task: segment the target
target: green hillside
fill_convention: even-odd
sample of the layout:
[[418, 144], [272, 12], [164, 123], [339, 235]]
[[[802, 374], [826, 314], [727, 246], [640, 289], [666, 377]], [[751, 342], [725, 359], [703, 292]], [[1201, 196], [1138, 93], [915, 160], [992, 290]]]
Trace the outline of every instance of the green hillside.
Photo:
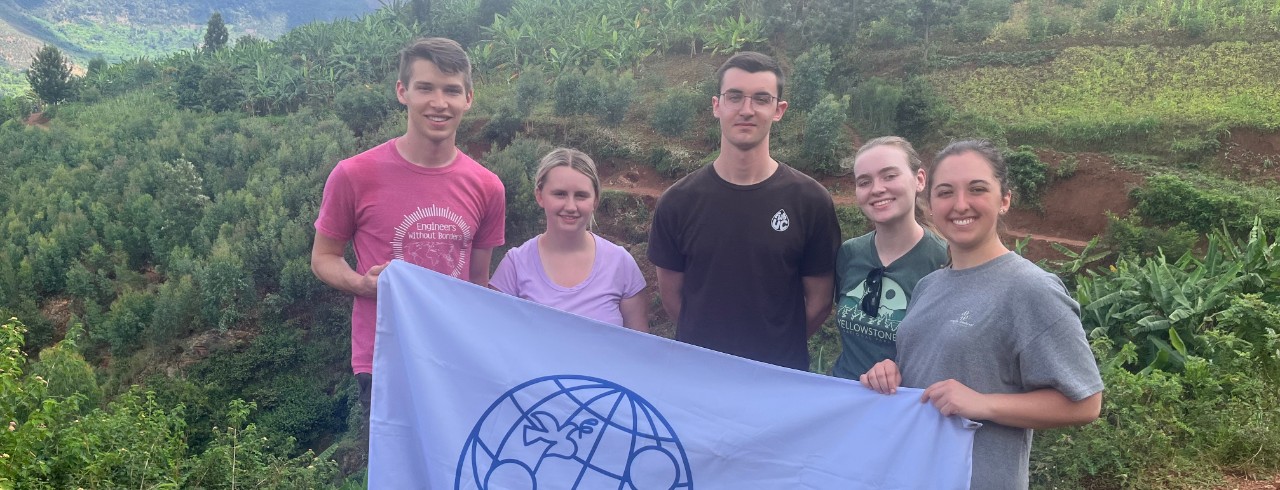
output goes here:
[[[1084, 427], [1037, 432], [1031, 467], [1034, 488], [1219, 488], [1230, 476], [1280, 473], [1280, 200], [1279, 64], [1280, 4], [1256, 1], [978, 0], [968, 2], [693, 0], [442, 0], [393, 4], [357, 18], [301, 24], [262, 13], [304, 8], [301, 1], [252, 5], [79, 2], [25, 0], [18, 4], [61, 39], [119, 55], [70, 81], [72, 97], [55, 105], [26, 90], [0, 99], [0, 318], [0, 370], [0, 440], [0, 488], [359, 488], [365, 480], [357, 389], [349, 370], [349, 298], [315, 280], [308, 263], [323, 181], [337, 161], [403, 133], [406, 116], [392, 93], [398, 48], [419, 34], [444, 35], [463, 42], [475, 62], [476, 102], [460, 128], [459, 144], [501, 177], [508, 191], [507, 244], [518, 244], [540, 231], [542, 211], [532, 202], [531, 165], [551, 145], [574, 146], [592, 155], [619, 186], [602, 195], [599, 232], [644, 257], [651, 201], [661, 188], [710, 160], [720, 136], [706, 106], [715, 90], [713, 71], [731, 52], [749, 48], [774, 54], [789, 68], [788, 111], [772, 137], [775, 156], [822, 180], [843, 204], [852, 194], [841, 164], [868, 137], [899, 133], [929, 151], [955, 138], [985, 136], [1008, 148], [1019, 213], [1049, 217], [1076, 197], [1050, 199], [1085, 163], [1128, 204], [1088, 246], [1048, 246], [1041, 266], [1061, 276], [1076, 298], [1107, 387], [1101, 420]], [[281, 29], [275, 34], [235, 39], [219, 51], [160, 45], [203, 38], [203, 20], [215, 7], [227, 14], [234, 33], [247, 32], [242, 14]], [[829, 324], [811, 341], [815, 372], [827, 372], [840, 344]], [[866, 228], [856, 205], [837, 209], [846, 237]], [[107, 15], [131, 19], [108, 26], [75, 21]], [[658, 313], [653, 331], [670, 335], [671, 322]], [[153, 25], [132, 24], [151, 9]]]
[[358, 17], [378, 6], [377, 2], [327, 0], [302, 2], [298, 1], [232, 0], [191, 3], [166, 0], [129, 1], [105, 0], [78, 1], [58, 0], [0, 0], [0, 37], [5, 39], [0, 51], [0, 94], [16, 95], [26, 91], [26, 85], [9, 83], [10, 75], [25, 70], [35, 50], [44, 44], [54, 45], [69, 55], [82, 67], [97, 56], [113, 62], [136, 57], [161, 57], [181, 50], [199, 48], [207, 20], [214, 11], [222, 13], [233, 39], [246, 35], [262, 38], [276, 38], [291, 29], [310, 22]]

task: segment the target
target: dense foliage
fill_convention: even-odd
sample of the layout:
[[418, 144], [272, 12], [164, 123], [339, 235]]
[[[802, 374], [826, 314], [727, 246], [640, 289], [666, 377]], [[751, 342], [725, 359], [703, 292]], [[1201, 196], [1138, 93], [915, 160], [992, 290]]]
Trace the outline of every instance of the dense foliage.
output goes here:
[[[1074, 287], [1108, 388], [1102, 421], [1085, 427], [1041, 433], [1033, 465], [1038, 484], [1140, 487], [1188, 484], [1176, 476], [1192, 472], [1209, 481], [1221, 471], [1268, 471], [1279, 467], [1280, 359], [1280, 271], [1275, 252], [1280, 216], [1273, 186], [1215, 178], [1210, 165], [1233, 128], [1277, 129], [1275, 42], [1255, 39], [1272, 32], [1280, 9], [1257, 0], [1186, 2], [910, 1], [609, 0], [418, 0], [391, 5], [358, 19], [303, 25], [271, 40], [243, 36], [231, 43], [207, 24], [212, 41], [197, 50], [199, 18], [182, 52], [95, 60], [65, 103], [41, 105], [31, 94], [0, 100], [0, 318], [19, 317], [0, 328], [0, 420], [13, 421], [13, 431], [0, 430], [0, 487], [20, 481], [34, 487], [329, 487], [358, 481], [363, 464], [354, 384], [348, 373], [349, 299], [316, 281], [308, 266], [312, 226], [325, 177], [337, 161], [404, 132], [405, 117], [392, 92], [398, 47], [423, 33], [463, 40], [476, 63], [476, 102], [460, 129], [459, 144], [484, 161], [507, 184], [508, 244], [518, 244], [542, 230], [542, 211], [532, 201], [532, 167], [552, 145], [580, 147], [608, 171], [649, 164], [663, 177], [677, 178], [713, 159], [721, 134], [709, 110], [716, 66], [726, 53], [748, 47], [776, 54], [793, 72], [785, 97], [793, 102], [772, 136], [775, 157], [818, 176], [842, 172], [857, 141], [886, 134], [906, 135], [920, 148], [935, 147], [954, 137], [988, 136], [1005, 145], [1020, 203], [1034, 208], [1047, 185], [1071, 173], [1065, 162], [1051, 170], [1036, 154], [1047, 144], [1064, 150], [1125, 151], [1149, 179], [1132, 194], [1136, 213], [1112, 219], [1108, 235], [1045, 265]], [[600, 202], [599, 230], [643, 258], [650, 197], [609, 191]], [[824, 328], [814, 341], [814, 371], [825, 372], [839, 353], [835, 331]], [[837, 210], [845, 238], [865, 232], [866, 223], [856, 206]], [[75, 12], [113, 12], [111, 2], [45, 2]], [[1134, 44], [1072, 47], [1071, 42], [1105, 35]], [[1182, 42], [1152, 47], [1142, 37], [1171, 32]], [[226, 29], [244, 28], [229, 14]], [[185, 6], [162, 15], [189, 15]]]

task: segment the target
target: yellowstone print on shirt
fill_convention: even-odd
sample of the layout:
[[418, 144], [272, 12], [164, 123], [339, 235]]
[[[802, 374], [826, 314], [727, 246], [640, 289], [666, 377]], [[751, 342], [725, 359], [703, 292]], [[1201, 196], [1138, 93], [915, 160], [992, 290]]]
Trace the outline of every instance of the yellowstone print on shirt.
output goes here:
[[865, 280], [840, 299], [837, 305], [837, 325], [841, 330], [878, 341], [891, 343], [896, 340], [896, 332], [899, 324], [906, 314], [908, 298], [904, 288], [892, 278], [886, 276], [882, 278], [878, 315], [873, 317], [864, 313], [860, 306], [866, 291], [866, 284]]
[[467, 257], [474, 237], [474, 231], [461, 216], [446, 208], [433, 205], [428, 208], [420, 208], [406, 217], [398, 227], [391, 243], [393, 258], [403, 260], [457, 278], [462, 278], [464, 264], [468, 263]]

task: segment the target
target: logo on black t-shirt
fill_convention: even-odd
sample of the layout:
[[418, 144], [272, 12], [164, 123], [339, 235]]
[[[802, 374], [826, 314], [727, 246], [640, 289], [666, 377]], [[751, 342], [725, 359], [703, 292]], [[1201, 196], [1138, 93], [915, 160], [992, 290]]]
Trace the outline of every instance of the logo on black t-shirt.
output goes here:
[[784, 209], [781, 209], [773, 215], [771, 225], [774, 230], [780, 232], [787, 230], [790, 225], [790, 219]]

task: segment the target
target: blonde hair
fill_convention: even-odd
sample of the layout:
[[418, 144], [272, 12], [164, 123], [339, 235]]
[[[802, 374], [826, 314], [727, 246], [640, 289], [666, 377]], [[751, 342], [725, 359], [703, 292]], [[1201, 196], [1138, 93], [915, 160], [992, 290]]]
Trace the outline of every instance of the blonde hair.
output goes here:
[[[559, 167], [566, 166], [583, 174], [589, 178], [592, 184], [594, 195], [598, 205], [601, 193], [601, 184], [595, 163], [588, 155], [581, 151], [571, 148], [559, 147], [546, 154], [540, 161], [534, 176], [535, 194], [541, 191], [545, 184], [547, 176], [552, 169]], [[588, 230], [595, 227], [595, 217], [594, 212], [588, 225]]]

